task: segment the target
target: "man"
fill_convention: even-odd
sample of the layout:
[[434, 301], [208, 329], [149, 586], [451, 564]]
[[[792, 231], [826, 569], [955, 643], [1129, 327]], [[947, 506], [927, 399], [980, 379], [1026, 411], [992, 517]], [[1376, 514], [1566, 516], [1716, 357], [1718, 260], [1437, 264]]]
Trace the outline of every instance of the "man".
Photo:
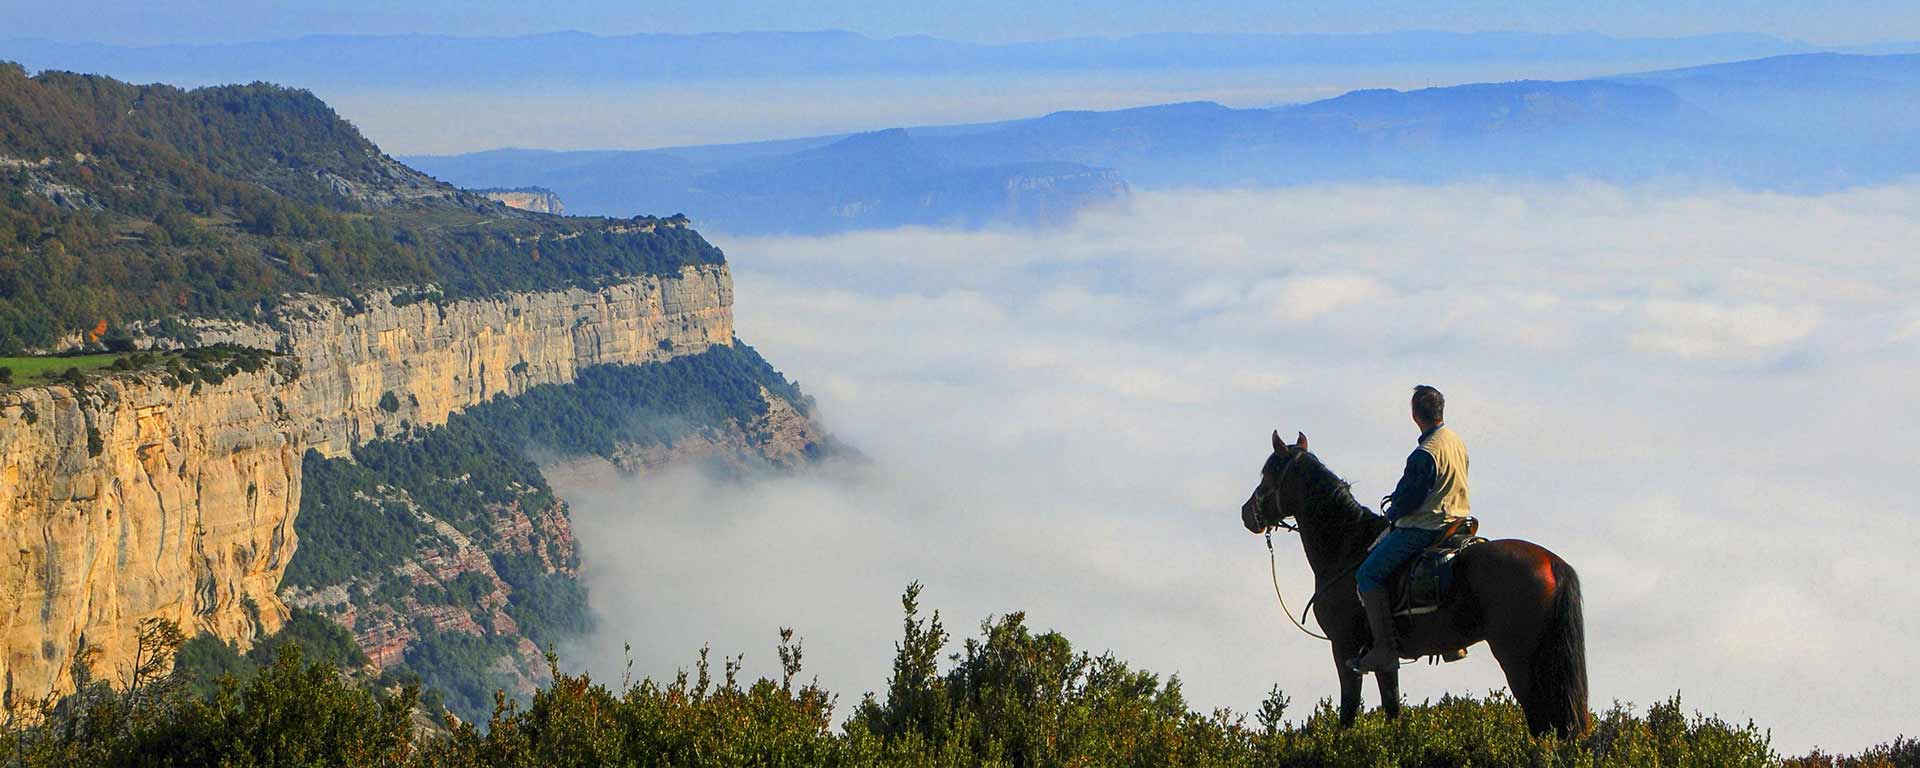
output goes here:
[[1411, 418], [1421, 431], [1417, 448], [1408, 457], [1403, 475], [1391, 497], [1383, 505], [1383, 511], [1393, 527], [1377, 542], [1356, 572], [1356, 584], [1374, 640], [1368, 652], [1347, 662], [1358, 673], [1397, 669], [1400, 657], [1394, 636], [1387, 582], [1394, 570], [1434, 542], [1449, 523], [1468, 516], [1468, 456], [1463, 441], [1444, 424], [1444, 396], [1432, 386], [1416, 386], [1411, 401]]

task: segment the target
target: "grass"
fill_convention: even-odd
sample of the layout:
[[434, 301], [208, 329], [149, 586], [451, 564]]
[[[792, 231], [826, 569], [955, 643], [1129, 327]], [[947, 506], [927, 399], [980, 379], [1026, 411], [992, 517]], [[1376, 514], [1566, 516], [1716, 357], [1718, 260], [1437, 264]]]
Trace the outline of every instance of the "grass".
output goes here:
[[110, 367], [118, 359], [125, 357], [128, 353], [103, 353], [73, 356], [0, 357], [0, 367], [11, 369], [15, 385], [30, 385], [37, 379], [47, 379], [62, 373], [70, 368], [77, 368], [84, 372]]
[[[68, 383], [84, 383], [91, 375], [138, 371], [156, 371], [164, 373], [170, 384], [183, 385], [205, 382], [218, 384], [231, 375], [259, 370], [277, 355], [267, 351], [222, 344], [182, 350], [119, 352], [66, 356], [24, 356], [0, 357], [0, 368], [6, 369], [6, 375], [0, 378], [0, 389], [35, 386], [64, 380], [67, 371], [77, 369], [84, 376]], [[297, 375], [297, 365], [280, 365], [282, 373], [290, 377]]]

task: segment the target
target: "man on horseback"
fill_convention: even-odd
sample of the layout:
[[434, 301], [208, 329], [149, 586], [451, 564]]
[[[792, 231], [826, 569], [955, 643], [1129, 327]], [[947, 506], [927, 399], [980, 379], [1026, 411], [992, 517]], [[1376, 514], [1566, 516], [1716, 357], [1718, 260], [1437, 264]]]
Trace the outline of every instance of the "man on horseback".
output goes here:
[[1382, 510], [1392, 527], [1377, 541], [1356, 572], [1356, 584], [1374, 640], [1366, 653], [1347, 662], [1357, 673], [1397, 669], [1400, 657], [1394, 631], [1388, 580], [1398, 568], [1434, 542], [1449, 523], [1468, 516], [1468, 455], [1462, 440], [1444, 424], [1444, 398], [1437, 388], [1422, 385], [1415, 387], [1411, 402], [1411, 418], [1421, 431], [1417, 447], [1407, 459], [1403, 475], [1392, 495], [1384, 501]]

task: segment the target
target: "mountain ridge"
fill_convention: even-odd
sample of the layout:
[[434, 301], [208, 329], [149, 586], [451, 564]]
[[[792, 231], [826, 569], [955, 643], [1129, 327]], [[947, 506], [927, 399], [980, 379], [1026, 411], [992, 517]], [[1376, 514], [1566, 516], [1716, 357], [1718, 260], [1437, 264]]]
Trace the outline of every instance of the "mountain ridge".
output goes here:
[[[1317, 101], [1260, 108], [1233, 108], [1209, 101], [1176, 102], [1105, 111], [1062, 110], [1035, 117], [985, 123], [887, 129], [884, 149], [870, 134], [839, 134], [754, 144], [632, 150], [407, 157], [417, 168], [461, 185], [543, 184], [583, 203], [581, 210], [610, 213], [679, 194], [673, 184], [727, 174], [738, 187], [844, 185], [846, 175], [919, 176], [1019, 163], [1065, 163], [1137, 189], [1236, 186], [1282, 186], [1333, 181], [1403, 181], [1427, 183], [1494, 177], [1590, 179], [1628, 183], [1654, 179], [1694, 179], [1769, 190], [1816, 191], [1895, 181], [1920, 172], [1920, 56], [1813, 53], [1574, 80], [1516, 80], [1414, 89], [1360, 89]], [[797, 224], [706, 195], [686, 194], [686, 212], [721, 229], [746, 234], [790, 232], [811, 233], [922, 223], [904, 218], [849, 221], [820, 218]], [[774, 157], [822, 156], [827, 147], [845, 160], [805, 178], [767, 173]], [[963, 219], [994, 225], [1022, 224], [977, 204]], [[1112, 198], [1050, 198], [1055, 208], [1083, 208]], [[627, 185], [654, 185], [632, 196]], [[635, 182], [634, 170], [656, 174]], [[884, 198], [868, 206], [887, 210]]]
[[724, 263], [724, 256], [673, 217], [554, 217], [522, 212], [432, 179], [386, 155], [309, 91], [259, 83], [188, 90], [162, 85], [137, 86], [100, 76], [48, 71], [29, 78], [17, 65], [0, 64], [0, 182], [21, 193], [0, 198], [0, 354], [70, 347], [75, 334], [104, 324], [110, 332], [179, 315], [245, 318], [299, 292], [341, 295], [385, 285], [434, 285], [440, 294], [453, 297], [587, 284], [612, 274], [671, 274], [688, 264]]

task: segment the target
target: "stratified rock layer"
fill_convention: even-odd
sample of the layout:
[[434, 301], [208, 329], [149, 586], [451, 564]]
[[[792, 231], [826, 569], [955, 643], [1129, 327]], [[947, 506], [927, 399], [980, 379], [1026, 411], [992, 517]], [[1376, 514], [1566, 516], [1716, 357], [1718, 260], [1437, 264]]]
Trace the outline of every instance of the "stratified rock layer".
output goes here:
[[308, 447], [338, 457], [363, 441], [445, 422], [449, 414], [494, 397], [515, 395], [535, 385], [570, 382], [587, 365], [659, 361], [732, 342], [732, 282], [724, 265], [688, 267], [676, 276], [630, 278], [601, 286], [449, 302], [407, 301], [412, 292], [378, 293], [350, 301], [316, 298], [289, 302], [267, 324], [202, 323], [203, 343], [227, 342], [278, 350], [299, 365], [297, 375], [284, 365], [228, 377], [219, 384], [173, 385], [158, 374], [123, 374], [89, 381], [84, 387], [44, 386], [0, 393], [0, 521], [9, 540], [0, 585], [0, 696], [10, 710], [71, 690], [74, 659], [86, 657], [97, 675], [116, 678], [132, 664], [139, 620], [160, 617], [246, 645], [259, 633], [276, 631], [288, 616], [277, 590], [296, 545], [293, 520], [299, 507], [301, 460]]

